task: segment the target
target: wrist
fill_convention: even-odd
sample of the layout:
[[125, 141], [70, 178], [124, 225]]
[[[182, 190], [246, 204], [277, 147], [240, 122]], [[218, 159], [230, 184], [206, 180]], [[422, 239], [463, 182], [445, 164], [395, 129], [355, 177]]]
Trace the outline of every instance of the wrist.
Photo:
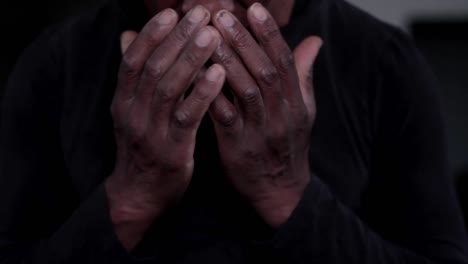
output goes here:
[[139, 222], [144, 223], [153, 221], [162, 214], [163, 208], [162, 206], [157, 204], [151, 196], [150, 194], [143, 190], [138, 190], [138, 188], [133, 188], [128, 185], [122, 186], [109, 179], [105, 183], [105, 187], [107, 195], [111, 219], [116, 224], [121, 224], [135, 222]]
[[270, 226], [274, 228], [278, 228], [287, 222], [288, 220], [299, 203], [300, 197], [291, 194], [287, 195], [282, 194], [278, 194], [276, 198], [254, 203], [253, 205], [255, 209], [261, 218]]
[[129, 187], [123, 187], [110, 178], [104, 183], [108, 200], [109, 213], [110, 219], [115, 231], [117, 237], [122, 244], [129, 252], [133, 250], [156, 219], [161, 215], [162, 211], [156, 206], [143, 202], [141, 193], [136, 195], [132, 194], [136, 192]]
[[257, 200], [252, 203], [257, 212], [263, 219], [267, 224], [274, 228], [278, 228], [287, 222], [291, 216], [293, 212], [297, 207], [303, 196], [306, 188], [310, 182], [310, 177], [303, 177], [304, 180], [297, 183], [284, 189], [277, 190], [272, 192], [268, 195], [264, 195], [262, 199]]

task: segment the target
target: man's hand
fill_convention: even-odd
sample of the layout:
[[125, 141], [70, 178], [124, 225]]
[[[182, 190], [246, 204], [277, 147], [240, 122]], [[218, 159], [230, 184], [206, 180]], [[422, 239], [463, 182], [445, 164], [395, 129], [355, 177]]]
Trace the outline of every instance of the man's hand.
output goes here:
[[219, 44], [221, 38], [217, 30], [212, 27], [206, 26], [210, 20], [210, 14], [205, 8], [198, 6], [178, 23], [177, 14], [172, 10], [165, 10], [149, 21], [140, 33], [126, 32], [122, 35], [122, 45], [123, 56], [118, 78], [118, 85], [111, 109], [114, 121], [116, 139], [118, 150], [115, 170], [105, 183], [110, 205], [110, 214], [119, 238], [128, 250], [132, 250], [142, 237], [145, 231], [162, 212], [179, 200], [186, 190], [191, 179], [194, 165], [193, 156], [197, 130], [210, 105], [219, 93], [224, 82], [225, 74], [224, 69], [219, 65], [213, 65], [206, 72], [202, 78], [198, 80], [189, 96], [184, 98], [185, 92]]
[[221, 93], [209, 109], [215, 124], [221, 158], [224, 164], [225, 172], [239, 192], [247, 198], [267, 223], [274, 227], [278, 227], [286, 222], [302, 197], [304, 190], [310, 179], [310, 174], [308, 154], [309, 150], [309, 139], [315, 115], [315, 104], [310, 76], [311, 67], [320, 49], [321, 41], [318, 37], [310, 37], [300, 44], [293, 55], [273, 19], [264, 7], [256, 3], [249, 9], [248, 16], [249, 22], [259, 44], [232, 14], [226, 11], [221, 11], [212, 19], [215, 26], [221, 33], [225, 41], [216, 51], [213, 57], [214, 61], [224, 66], [235, 99], [233, 104]]

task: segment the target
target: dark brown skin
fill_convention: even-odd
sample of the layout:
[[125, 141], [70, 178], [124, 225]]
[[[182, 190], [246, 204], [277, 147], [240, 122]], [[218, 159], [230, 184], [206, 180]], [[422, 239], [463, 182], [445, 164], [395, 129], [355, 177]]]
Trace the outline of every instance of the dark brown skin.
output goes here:
[[[258, 43], [236, 16], [226, 10], [221, 10], [212, 16], [210, 11], [198, 5], [179, 21], [177, 13], [170, 9], [166, 10], [152, 18], [140, 33], [124, 31], [121, 43], [123, 56], [117, 89], [112, 106], [118, 152], [115, 170], [105, 183], [109, 199], [111, 217], [118, 237], [127, 250], [131, 251], [139, 242], [150, 225], [168, 209], [182, 198], [192, 178], [194, 163], [193, 158], [196, 134], [203, 116], [208, 113], [214, 121], [219, 144], [219, 151], [224, 167], [226, 176], [264, 220], [273, 227], [277, 228], [286, 222], [297, 205], [311, 179], [308, 160], [309, 138], [315, 115], [315, 105], [310, 75], [310, 69], [320, 49], [321, 41], [318, 37], [306, 38], [292, 54], [281, 35], [275, 18], [261, 4], [253, 4], [246, 13], [247, 20]], [[226, 79], [236, 100], [234, 104], [228, 101], [221, 91]], [[193, 83], [195, 88], [188, 98], [183, 99], [184, 91]], [[216, 63], [204, 72], [203, 66], [210, 57]], [[221, 5], [224, 1], [206, 0], [204, 4]], [[198, 23], [189, 18], [193, 14], [202, 15]], [[178, 1], [153, 1], [162, 5]], [[187, 0], [182, 3], [191, 4], [195, 1]], [[194, 78], [201, 71], [201, 78]], [[211, 22], [215, 27], [206, 26]]]
[[278, 25], [282, 26], [288, 23], [294, 4], [295, 0], [261, 0], [257, 1], [253, 0], [144, 0], [145, 4], [151, 15], [154, 15], [163, 10], [169, 8], [176, 10], [181, 15], [183, 15], [196, 6], [201, 5], [208, 9], [212, 16], [221, 10], [227, 10], [231, 12], [247, 26], [247, 9], [253, 4], [257, 2], [265, 6], [273, 16]]

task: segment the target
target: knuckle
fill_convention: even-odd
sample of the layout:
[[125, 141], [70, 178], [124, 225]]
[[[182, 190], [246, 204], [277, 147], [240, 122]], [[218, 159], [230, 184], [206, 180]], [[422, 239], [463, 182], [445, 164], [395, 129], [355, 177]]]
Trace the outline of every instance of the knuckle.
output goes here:
[[282, 75], [286, 75], [289, 71], [295, 67], [295, 62], [293, 54], [288, 50], [286, 51], [282, 52], [279, 59], [279, 63], [278, 70]]
[[174, 40], [174, 44], [180, 46], [178, 47], [184, 46], [184, 45], [190, 38], [191, 33], [193, 28], [193, 26], [187, 23], [181, 23], [177, 29], [174, 32], [173, 36]]
[[183, 53], [183, 61], [184, 61], [191, 67], [197, 67], [202, 64], [203, 64], [202, 57], [199, 51], [189, 50], [187, 50], [187, 51]]
[[252, 45], [252, 39], [250, 36], [246, 31], [242, 30], [237, 30], [233, 33], [232, 37], [232, 41], [237, 50], [243, 50]]
[[186, 111], [182, 110], [179, 110], [174, 113], [174, 116], [173, 120], [177, 127], [182, 128], [189, 128], [193, 127], [196, 123], [196, 122]]
[[286, 139], [289, 131], [285, 126], [281, 126], [277, 125], [276, 128], [272, 129], [269, 133], [268, 137], [269, 141], [276, 145], [280, 144], [280, 143], [288, 141]]
[[227, 66], [232, 65], [234, 62], [234, 54], [227, 49], [225, 48], [219, 47], [216, 52], [217, 56], [219, 59], [220, 64]]
[[173, 91], [169, 88], [169, 86], [164, 85], [160, 85], [159, 87], [155, 89], [155, 96], [157, 97], [157, 101], [163, 104], [167, 104], [171, 102], [175, 99], [175, 95]]
[[230, 127], [234, 125], [236, 120], [236, 115], [229, 109], [227, 108], [223, 108], [225, 109], [221, 109], [220, 112], [219, 121], [223, 126]]
[[210, 91], [206, 89], [197, 89], [193, 91], [194, 93], [194, 98], [196, 102], [196, 103], [204, 105], [209, 103], [210, 99], [212, 98], [212, 94], [210, 94]]
[[147, 62], [145, 66], [145, 70], [144, 72], [146, 77], [154, 81], [159, 81], [161, 78], [163, 74], [163, 72], [162, 67], [160, 63], [153, 63]]
[[281, 36], [281, 32], [280, 31], [277, 27], [269, 26], [264, 30], [262, 31], [261, 35], [264, 41], [267, 42], [271, 42], [276, 40]]
[[242, 100], [248, 104], [253, 104], [258, 103], [258, 102], [260, 98], [260, 94], [259, 90], [255, 87], [250, 87], [252, 88], [248, 88], [243, 91], [241, 96]]
[[133, 56], [127, 55], [129, 54], [124, 54], [123, 58], [122, 56], [121, 68], [120, 72], [124, 74], [125, 74], [126, 77], [135, 77], [137, 74], [138, 76], [139, 68], [138, 62]]
[[[143, 34], [143, 38], [147, 45], [150, 46], [154, 46], [158, 44], [160, 38], [158, 34], [160, 32], [155, 32], [155, 29], [154, 29], [150, 32], [148, 32]], [[157, 28], [156, 29], [157, 31]]]
[[278, 80], [279, 76], [278, 72], [275, 68], [271, 67], [265, 67], [260, 70], [259, 76], [259, 80], [261, 84], [268, 87], [269, 86], [271, 86]]

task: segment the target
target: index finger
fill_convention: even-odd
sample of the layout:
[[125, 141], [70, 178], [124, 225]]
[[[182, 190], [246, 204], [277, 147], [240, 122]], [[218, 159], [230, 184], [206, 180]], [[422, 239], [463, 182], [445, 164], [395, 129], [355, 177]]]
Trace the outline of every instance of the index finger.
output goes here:
[[290, 104], [291, 105], [302, 105], [302, 96], [299, 85], [299, 80], [294, 60], [294, 57], [288, 45], [284, 39], [278, 26], [273, 18], [265, 8], [261, 4], [257, 3], [251, 6], [248, 11], [248, 20], [258, 40], [273, 63], [277, 70], [283, 85], [282, 93]]
[[233, 14], [225, 10], [220, 10], [213, 21], [213, 23], [218, 29], [224, 38], [237, 53], [239, 55], [246, 67], [250, 72], [259, 86], [265, 104], [265, 108], [268, 117], [277, 117], [281, 108], [282, 100], [280, 95], [281, 91], [281, 83], [278, 77], [277, 71], [274, 65], [270, 59], [248, 31]]
[[112, 113], [119, 118], [126, 109], [123, 106], [125, 102], [132, 98], [135, 92], [139, 80], [139, 76], [144, 67], [146, 61], [153, 51], [172, 30], [176, 26], [178, 15], [173, 9], [166, 9], [151, 19], [145, 26], [137, 37], [126, 50], [123, 55], [118, 77], [118, 83], [112, 106]]

